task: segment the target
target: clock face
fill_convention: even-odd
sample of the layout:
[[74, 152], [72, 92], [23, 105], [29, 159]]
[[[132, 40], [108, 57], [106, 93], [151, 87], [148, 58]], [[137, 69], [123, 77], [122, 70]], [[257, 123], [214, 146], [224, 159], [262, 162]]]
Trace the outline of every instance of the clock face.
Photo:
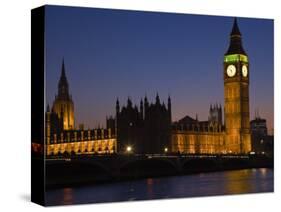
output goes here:
[[233, 65], [229, 65], [227, 68], [227, 74], [230, 78], [231, 77], [235, 76], [236, 72], [236, 67]]
[[242, 68], [242, 73], [243, 77], [247, 77], [248, 73], [248, 69], [246, 65], [243, 65]]

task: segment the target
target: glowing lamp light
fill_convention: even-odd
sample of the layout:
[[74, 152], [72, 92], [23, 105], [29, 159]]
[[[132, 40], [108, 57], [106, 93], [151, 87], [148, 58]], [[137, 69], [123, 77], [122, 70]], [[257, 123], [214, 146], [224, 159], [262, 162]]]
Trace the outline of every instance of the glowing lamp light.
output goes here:
[[129, 154], [132, 150], [132, 147], [131, 146], [127, 146], [126, 150]]
[[164, 148], [165, 153], [169, 152], [168, 151], [168, 148], [166, 148], [168, 147]]

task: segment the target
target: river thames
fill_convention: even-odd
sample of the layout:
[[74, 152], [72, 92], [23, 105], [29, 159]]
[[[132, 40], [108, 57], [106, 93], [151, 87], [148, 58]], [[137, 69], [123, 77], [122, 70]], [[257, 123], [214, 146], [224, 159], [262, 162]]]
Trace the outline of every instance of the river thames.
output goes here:
[[76, 187], [68, 187], [57, 189], [47, 190], [46, 195], [46, 201], [47, 205], [73, 204], [94, 203], [105, 202], [128, 201], [139, 200], [160, 199], [204, 196], [221, 195], [243, 194], [248, 193], [269, 192], [273, 192], [274, 188], [273, 187], [274, 183], [273, 176], [274, 174], [273, 169], [263, 168], [259, 168], [257, 169], [248, 169], [197, 174], [181, 176], [175, 176], [159, 178], [148, 178], [139, 180], [119, 182], [103, 184], [91, 185]]

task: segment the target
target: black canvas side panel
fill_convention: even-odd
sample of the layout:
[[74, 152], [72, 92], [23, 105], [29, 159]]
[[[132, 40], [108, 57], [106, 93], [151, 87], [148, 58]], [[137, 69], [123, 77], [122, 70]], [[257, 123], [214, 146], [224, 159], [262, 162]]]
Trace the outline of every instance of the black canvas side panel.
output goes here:
[[44, 53], [45, 38], [44, 36], [45, 26], [45, 7], [39, 7], [31, 11], [31, 143], [32, 141], [31, 148], [31, 201], [37, 203], [41, 205], [45, 205], [45, 190], [44, 179], [45, 175], [44, 166], [44, 103]]

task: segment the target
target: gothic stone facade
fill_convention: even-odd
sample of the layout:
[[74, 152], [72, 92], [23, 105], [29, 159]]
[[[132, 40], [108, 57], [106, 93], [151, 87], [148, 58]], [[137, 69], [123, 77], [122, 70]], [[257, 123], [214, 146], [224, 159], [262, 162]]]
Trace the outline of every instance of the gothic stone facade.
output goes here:
[[111, 129], [93, 129], [85, 130], [81, 129], [76, 131], [74, 124], [74, 106], [71, 95], [69, 93], [69, 88], [65, 72], [65, 66], [63, 60], [61, 72], [61, 76], [58, 85], [58, 94], [55, 98], [51, 111], [50, 110], [49, 106], [47, 106], [46, 115], [46, 152], [47, 156], [53, 155], [76, 154], [111, 154], [117, 152], [117, 147], [116, 132], [115, 128]]
[[180, 153], [189, 154], [210, 154], [225, 153], [225, 144], [224, 127], [222, 123], [222, 111], [221, 104], [219, 107], [216, 103], [213, 107], [211, 104], [209, 111], [209, 116], [208, 121], [198, 121], [198, 117], [194, 119], [188, 116], [185, 117], [178, 121], [173, 123], [173, 127], [171, 144], [171, 151]]
[[210, 115], [209, 122], [205, 124], [205, 127], [201, 127], [202, 123], [197, 122], [190, 124], [183, 129], [176, 127], [172, 134], [172, 152], [191, 153], [233, 153], [238, 154], [243, 153], [247, 153], [251, 151], [251, 141], [249, 115], [249, 64], [248, 57], [242, 45], [242, 37], [237, 23], [237, 19], [235, 18], [232, 30], [230, 36], [230, 44], [228, 49], [224, 56], [224, 68], [223, 72], [224, 80], [224, 110], [225, 124], [223, 129], [220, 124], [217, 124], [218, 127], [212, 125], [217, 121], [221, 121], [221, 115], [215, 119], [212, 117], [214, 114], [221, 113], [221, 111], [214, 112], [210, 110]]
[[47, 137], [47, 156], [53, 155], [78, 154], [76, 155], [83, 154], [109, 154], [116, 153], [117, 151], [116, 137], [114, 133], [109, 129], [96, 129], [92, 130], [75, 130], [63, 131], [59, 134], [55, 133]]

